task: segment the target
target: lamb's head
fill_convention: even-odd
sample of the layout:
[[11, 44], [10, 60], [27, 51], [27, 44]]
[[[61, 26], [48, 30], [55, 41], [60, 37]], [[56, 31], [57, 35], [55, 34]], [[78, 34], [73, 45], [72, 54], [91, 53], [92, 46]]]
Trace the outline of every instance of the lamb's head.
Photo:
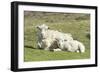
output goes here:
[[47, 25], [43, 24], [38, 26], [37, 27], [37, 28], [39, 31], [42, 38], [45, 38], [46, 36], [46, 32], [49, 28]]
[[60, 49], [64, 48], [63, 47], [64, 41], [66, 41], [62, 38], [56, 38], [57, 44]]

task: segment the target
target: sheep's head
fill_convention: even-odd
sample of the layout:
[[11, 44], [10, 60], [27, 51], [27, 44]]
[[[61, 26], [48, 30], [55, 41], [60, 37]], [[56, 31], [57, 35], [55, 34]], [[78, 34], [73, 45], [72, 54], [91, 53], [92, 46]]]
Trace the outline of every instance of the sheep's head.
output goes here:
[[42, 38], [45, 38], [46, 34], [46, 32], [49, 28], [47, 25], [43, 24], [35, 27], [39, 30], [39, 31]]
[[57, 44], [59, 47], [59, 48], [63, 48], [63, 45], [65, 40], [62, 38], [56, 38]]
[[50, 28], [46, 25], [44, 24], [41, 25], [37, 26], [36, 27], [36, 28], [42, 31], [42, 30], [46, 30]]

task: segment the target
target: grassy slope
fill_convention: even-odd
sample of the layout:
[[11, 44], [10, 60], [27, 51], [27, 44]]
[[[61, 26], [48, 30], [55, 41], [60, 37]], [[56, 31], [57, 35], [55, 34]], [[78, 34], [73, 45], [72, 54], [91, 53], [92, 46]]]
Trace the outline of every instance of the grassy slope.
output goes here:
[[[89, 19], [90, 19], [88, 14], [71, 14], [67, 13], [69, 14], [55, 13], [49, 13], [33, 12], [25, 12], [25, 24], [24, 33], [25, 35], [24, 40], [25, 44], [24, 51], [25, 49], [24, 54], [24, 60], [27, 61], [38, 61], [53, 60], [63, 60], [67, 59], [65, 60], [74, 59], [83, 59], [90, 58], [90, 45], [89, 38], [87, 36], [86, 32], [89, 32], [90, 24], [88, 23], [90, 23]], [[51, 29], [56, 30], [67, 33], [71, 33], [74, 39], [76, 39], [80, 41], [84, 44], [86, 48], [86, 52], [82, 54], [80, 53], [64, 52], [65, 51], [59, 52], [53, 52], [41, 50], [40, 51], [37, 47], [37, 45], [36, 40], [37, 42], [36, 31], [37, 31], [35, 27], [37, 25], [43, 24], [41, 23], [44, 23], [48, 25]]]

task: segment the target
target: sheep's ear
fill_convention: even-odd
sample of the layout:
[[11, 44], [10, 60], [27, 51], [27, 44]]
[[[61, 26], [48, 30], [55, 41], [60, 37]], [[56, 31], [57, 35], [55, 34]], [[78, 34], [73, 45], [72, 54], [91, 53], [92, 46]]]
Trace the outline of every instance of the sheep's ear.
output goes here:
[[50, 27], [47, 28], [50, 29]]
[[37, 28], [39, 29], [39, 26], [34, 27]]

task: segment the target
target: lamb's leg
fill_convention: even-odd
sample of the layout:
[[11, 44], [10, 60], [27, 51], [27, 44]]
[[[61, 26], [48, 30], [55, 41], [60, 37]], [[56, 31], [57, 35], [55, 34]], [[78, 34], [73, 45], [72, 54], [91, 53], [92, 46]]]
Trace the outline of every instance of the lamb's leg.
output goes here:
[[72, 47], [70, 44], [66, 44], [66, 47], [63, 49], [66, 50], [69, 52], [73, 52]]
[[85, 46], [81, 43], [79, 43], [79, 49], [81, 53], [84, 53], [85, 51]]

